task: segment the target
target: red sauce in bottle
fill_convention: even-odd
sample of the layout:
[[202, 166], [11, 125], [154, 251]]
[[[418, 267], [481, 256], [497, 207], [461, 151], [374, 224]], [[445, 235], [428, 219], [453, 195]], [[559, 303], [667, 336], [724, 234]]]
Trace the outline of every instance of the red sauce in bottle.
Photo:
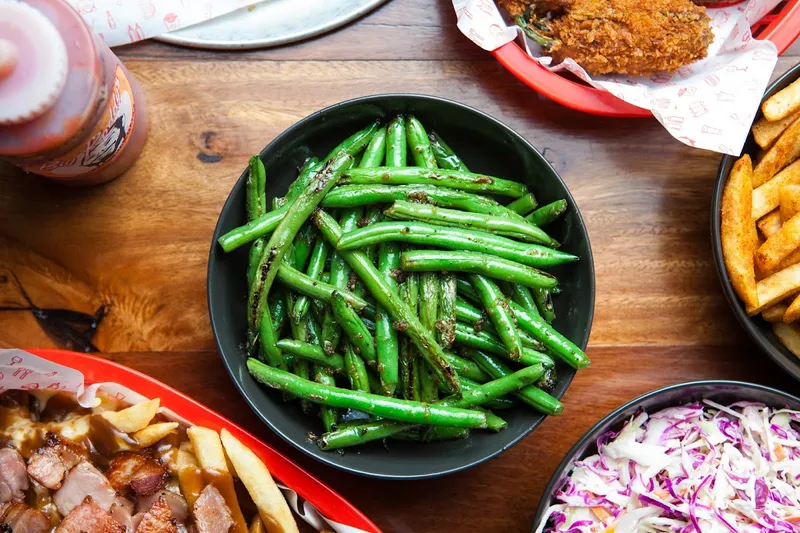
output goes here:
[[134, 163], [144, 146], [148, 131], [148, 122], [144, 99], [137, 82], [101, 39], [93, 35], [75, 10], [63, 0], [28, 0], [24, 2], [0, 2], [0, 157], [25, 170], [69, 184], [91, 184], [105, 182], [122, 174]]

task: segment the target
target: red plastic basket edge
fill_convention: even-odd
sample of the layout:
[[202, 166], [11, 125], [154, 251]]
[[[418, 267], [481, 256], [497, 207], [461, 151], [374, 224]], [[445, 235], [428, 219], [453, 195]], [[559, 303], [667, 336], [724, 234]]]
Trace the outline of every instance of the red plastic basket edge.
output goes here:
[[[528, 86], [554, 101], [571, 109], [601, 116], [628, 118], [643, 118], [653, 116], [649, 110], [634, 106], [617, 98], [605, 91], [583, 85], [551, 72], [530, 57], [516, 42], [512, 41], [491, 52], [503, 66]], [[780, 55], [794, 42], [800, 31], [800, 0], [789, 0], [775, 20], [771, 21], [759, 37], [773, 41]], [[798, 24], [791, 24], [797, 19]]]
[[381, 533], [380, 529], [362, 513], [340, 495], [280, 453], [265, 444], [245, 430], [214, 411], [176, 390], [144, 374], [109, 360], [75, 352], [49, 349], [32, 349], [27, 351], [45, 359], [73, 368], [83, 373], [86, 381], [90, 383], [107, 382], [117, 382], [147, 397], [159, 397], [163, 405], [193, 423], [219, 431], [224, 427], [258, 455], [277, 479], [297, 492], [300, 497], [314, 505], [322, 514], [331, 519], [373, 533]]

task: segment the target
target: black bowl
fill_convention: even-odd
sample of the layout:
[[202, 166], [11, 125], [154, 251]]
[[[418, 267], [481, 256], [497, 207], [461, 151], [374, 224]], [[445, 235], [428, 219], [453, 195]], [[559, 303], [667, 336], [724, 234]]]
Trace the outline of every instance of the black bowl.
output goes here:
[[619, 430], [629, 418], [640, 410], [650, 413], [669, 407], [707, 399], [726, 405], [739, 401], [751, 401], [763, 403], [771, 407], [800, 409], [800, 399], [776, 389], [751, 383], [721, 380], [705, 380], [667, 386], [644, 394], [613, 411], [585, 433], [567, 454], [554, 473], [545, 489], [533, 521], [532, 531], [536, 531], [547, 510], [555, 501], [555, 496], [563, 485], [574, 462], [597, 453], [596, 442], [599, 436], [606, 432]]
[[[737, 158], [727, 155], [722, 158], [714, 189], [711, 210], [711, 235], [715, 262], [724, 293], [737, 319], [751, 337], [768, 356], [794, 378], [800, 380], [800, 359], [793, 354], [784, 346], [773, 332], [770, 324], [759, 316], [751, 317], [747, 315], [745, 306], [736, 294], [732, 286], [723, 260], [720, 231], [722, 195], [731, 169]], [[770, 86], [764, 96], [764, 100], [781, 90], [800, 77], [800, 63], [788, 71]], [[754, 160], [759, 148], [751, 133], [741, 154], [749, 154]], [[762, 116], [759, 111], [756, 121]]]
[[[488, 115], [464, 105], [437, 97], [414, 95], [379, 95], [360, 98], [334, 105], [303, 119], [272, 141], [259, 155], [266, 166], [268, 198], [284, 194], [297, 172], [297, 168], [310, 152], [322, 157], [342, 139], [377, 118], [387, 119], [398, 113], [414, 113], [426, 127], [441, 134], [472, 170], [525, 182], [542, 205], [564, 197], [569, 203], [567, 214], [546, 229], [562, 244], [562, 249], [579, 256], [579, 262], [556, 269], [563, 292], [555, 298], [556, 328], [583, 349], [587, 344], [594, 310], [594, 275], [592, 257], [586, 229], [573, 199], [562, 180], [542, 155], [521, 136]], [[302, 414], [296, 403], [283, 403], [280, 394], [258, 384], [247, 372], [243, 347], [245, 339], [247, 290], [245, 276], [248, 252], [246, 246], [226, 255], [216, 242], [221, 235], [245, 222], [245, 171], [237, 182], [223, 208], [213, 236], [208, 269], [208, 302], [213, 331], [224, 362], [241, 394], [262, 420], [282, 437], [302, 451], [323, 462], [350, 472], [376, 477], [412, 479], [439, 476], [474, 466], [508, 449], [529, 434], [545, 417], [523, 407], [502, 413], [510, 427], [497, 434], [476, 431], [466, 440], [423, 444], [392, 441], [387, 448], [376, 442], [344, 453], [322, 452], [307, 436], [320, 431], [320, 422]], [[564, 364], [558, 366], [558, 379], [554, 395], [562, 398], [575, 373]]]

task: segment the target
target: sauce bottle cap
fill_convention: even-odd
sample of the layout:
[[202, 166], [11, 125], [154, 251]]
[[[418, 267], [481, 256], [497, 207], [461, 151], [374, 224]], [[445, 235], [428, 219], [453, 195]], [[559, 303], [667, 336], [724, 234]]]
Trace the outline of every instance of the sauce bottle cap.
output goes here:
[[0, 125], [16, 124], [30, 121], [46, 112], [57, 100], [66, 82], [68, 59], [64, 41], [55, 26], [40, 12], [27, 4], [11, 0], [0, 0]]

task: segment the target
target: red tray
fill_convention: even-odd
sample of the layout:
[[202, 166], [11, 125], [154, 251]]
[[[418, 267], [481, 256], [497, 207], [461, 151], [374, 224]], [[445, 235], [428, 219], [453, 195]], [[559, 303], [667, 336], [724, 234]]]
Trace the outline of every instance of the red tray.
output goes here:
[[[529, 56], [516, 42], [512, 41], [493, 51], [495, 58], [509, 71], [531, 88], [557, 102], [572, 109], [596, 115], [616, 117], [641, 118], [653, 116], [650, 111], [627, 103], [606, 92], [551, 72]], [[752, 27], [753, 37], [771, 40], [776, 46], [780, 55], [800, 36], [800, 0], [785, 0]]]
[[144, 374], [107, 360], [79, 353], [59, 350], [27, 350], [37, 356], [82, 372], [87, 383], [110, 382], [119, 383], [149, 398], [160, 398], [161, 404], [192, 423], [219, 431], [224, 427], [258, 456], [281, 483], [292, 488], [301, 497], [310, 503], [324, 516], [336, 522], [356, 527], [371, 533], [381, 533], [380, 529], [362, 513], [340, 495], [299, 467], [286, 457], [260, 441], [254, 436], [207, 407], [172, 388]]

